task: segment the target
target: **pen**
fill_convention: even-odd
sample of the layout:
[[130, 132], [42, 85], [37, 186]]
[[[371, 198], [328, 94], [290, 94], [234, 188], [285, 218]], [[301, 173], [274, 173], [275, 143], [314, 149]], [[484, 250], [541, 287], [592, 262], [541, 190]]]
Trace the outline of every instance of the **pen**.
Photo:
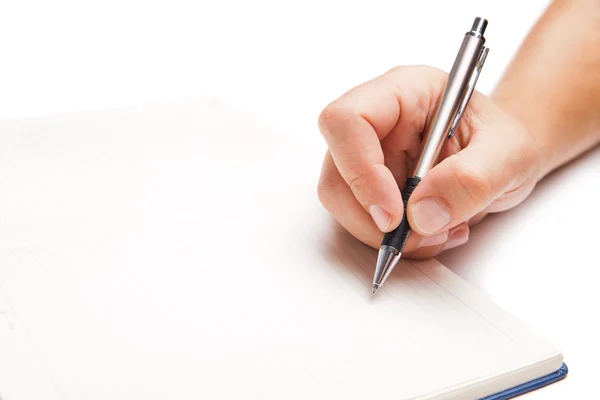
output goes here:
[[400, 259], [405, 245], [411, 232], [411, 228], [407, 219], [407, 205], [411, 194], [425, 175], [437, 162], [444, 143], [447, 139], [453, 135], [471, 96], [488, 52], [488, 48], [484, 46], [485, 42], [484, 33], [488, 24], [487, 20], [478, 17], [474, 21], [471, 30], [466, 33], [448, 78], [441, 100], [430, 124], [426, 129], [420, 155], [414, 169], [407, 179], [402, 192], [402, 197], [404, 205], [404, 213], [402, 221], [396, 229], [385, 234], [379, 252], [373, 282], [373, 295], [382, 286]]

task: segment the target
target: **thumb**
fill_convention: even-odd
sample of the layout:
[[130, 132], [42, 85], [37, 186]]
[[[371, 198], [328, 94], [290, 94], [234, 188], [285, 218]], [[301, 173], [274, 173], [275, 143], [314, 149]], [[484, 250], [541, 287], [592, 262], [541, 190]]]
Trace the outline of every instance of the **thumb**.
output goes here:
[[407, 207], [407, 214], [411, 227], [421, 235], [431, 235], [448, 230], [467, 220], [485, 209], [500, 196], [510, 188], [529, 178], [522, 172], [527, 170], [527, 165], [531, 152], [521, 131], [513, 129], [512, 134], [505, 134], [507, 129], [501, 129], [502, 135], [496, 135], [496, 129], [488, 129], [473, 136], [465, 149], [445, 159], [437, 165], [426, 175], [410, 197]]

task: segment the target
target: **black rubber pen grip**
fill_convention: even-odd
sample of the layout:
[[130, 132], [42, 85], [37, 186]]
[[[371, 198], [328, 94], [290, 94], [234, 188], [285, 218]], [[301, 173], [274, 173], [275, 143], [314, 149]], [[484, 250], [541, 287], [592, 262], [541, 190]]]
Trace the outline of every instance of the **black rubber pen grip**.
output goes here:
[[382, 245], [390, 246], [396, 249], [400, 252], [402, 252], [408, 239], [411, 229], [407, 217], [407, 206], [410, 196], [422, 179], [418, 177], [409, 177], [406, 182], [402, 192], [402, 196], [404, 207], [403, 218], [397, 229], [385, 234]]

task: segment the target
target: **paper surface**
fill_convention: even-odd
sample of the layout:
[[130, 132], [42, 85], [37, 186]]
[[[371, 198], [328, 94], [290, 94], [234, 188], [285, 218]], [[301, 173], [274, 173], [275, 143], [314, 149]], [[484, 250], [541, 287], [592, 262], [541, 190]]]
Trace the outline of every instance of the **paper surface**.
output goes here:
[[557, 356], [554, 349], [437, 262], [401, 262], [375, 298], [370, 293], [376, 254], [337, 226], [316, 200], [317, 156], [307, 144], [289, 142], [217, 102], [190, 102], [0, 123], [0, 350], [0, 371], [10, 371], [16, 377], [0, 380], [1, 400], [40, 398], [83, 399], [198, 399], [266, 399], [347, 398], [412, 399], [437, 394]]

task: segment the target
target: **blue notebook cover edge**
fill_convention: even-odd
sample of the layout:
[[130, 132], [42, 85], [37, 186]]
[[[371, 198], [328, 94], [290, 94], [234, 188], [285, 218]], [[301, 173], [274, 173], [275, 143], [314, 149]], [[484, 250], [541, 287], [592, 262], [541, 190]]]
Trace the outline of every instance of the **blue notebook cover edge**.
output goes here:
[[523, 384], [514, 387], [490, 396], [480, 399], [481, 400], [508, 400], [551, 384], [564, 379], [568, 373], [568, 367], [564, 362], [560, 369], [552, 373]]

